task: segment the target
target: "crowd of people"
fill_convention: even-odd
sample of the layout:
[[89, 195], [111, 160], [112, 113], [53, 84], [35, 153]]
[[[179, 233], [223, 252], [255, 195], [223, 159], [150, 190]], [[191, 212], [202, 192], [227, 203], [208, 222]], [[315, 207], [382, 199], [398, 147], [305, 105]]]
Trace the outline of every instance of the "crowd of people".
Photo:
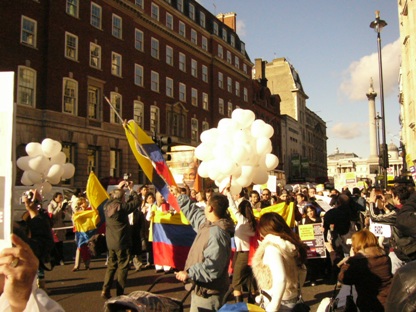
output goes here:
[[[339, 295], [341, 300], [354, 290], [356, 304], [361, 311], [410, 311], [415, 302], [416, 294], [411, 283], [400, 282], [405, 278], [416, 278], [416, 273], [407, 268], [414, 265], [416, 258], [416, 194], [412, 186], [398, 185], [383, 191], [375, 187], [368, 189], [317, 190], [313, 187], [300, 187], [292, 191], [284, 190], [273, 192], [265, 187], [260, 191], [243, 189], [239, 194], [231, 194], [229, 185], [220, 194], [211, 189], [201, 190], [191, 190], [185, 184], [183, 188], [171, 187], [171, 191], [176, 197], [181, 210], [197, 234], [189, 253], [184, 269], [178, 270], [163, 263], [153, 263], [152, 244], [149, 240], [150, 225], [156, 212], [175, 213], [160, 193], [152, 193], [146, 185], [134, 190], [132, 181], [123, 181], [109, 194], [110, 198], [104, 206], [107, 253], [107, 269], [104, 279], [101, 296], [105, 299], [110, 299], [114, 277], [117, 296], [123, 296], [129, 269], [138, 271], [152, 267], [158, 272], [174, 272], [179, 281], [196, 284], [191, 296], [191, 311], [215, 311], [220, 309], [225, 295], [231, 286], [236, 303], [244, 301], [246, 290], [248, 303], [261, 305], [267, 311], [291, 311], [298, 301], [301, 288], [306, 282], [313, 286], [325, 279], [342, 285]], [[55, 194], [45, 214], [29, 207], [25, 222], [32, 227], [29, 244], [37, 260], [36, 271], [29, 276], [41, 286], [47, 255], [54, 254], [56, 264], [63, 263], [62, 238], [53, 228], [61, 227], [64, 214], [62, 194]], [[297, 225], [320, 224], [326, 243], [326, 257], [319, 259], [307, 259], [308, 248], [299, 238]], [[88, 270], [90, 257], [87, 241], [78, 239], [73, 271], [79, 270], [81, 258]], [[296, 226], [290, 227], [285, 219], [276, 212], [262, 210], [278, 204], [292, 206]], [[81, 211], [89, 210], [88, 199], [83, 194], [72, 199], [73, 219]], [[6, 265], [14, 267], [13, 260], [0, 258], [0, 274]], [[23, 265], [23, 256], [15, 256], [19, 261], [19, 265]], [[30, 298], [31, 288], [23, 297]], [[45, 225], [42, 232], [36, 223]], [[5, 283], [4, 294], [10, 296]], [[15, 245], [23, 244], [14, 238]], [[322, 199], [329, 205], [322, 206]], [[14, 299], [8, 299], [11, 306]], [[384, 230], [380, 233], [380, 223]]]

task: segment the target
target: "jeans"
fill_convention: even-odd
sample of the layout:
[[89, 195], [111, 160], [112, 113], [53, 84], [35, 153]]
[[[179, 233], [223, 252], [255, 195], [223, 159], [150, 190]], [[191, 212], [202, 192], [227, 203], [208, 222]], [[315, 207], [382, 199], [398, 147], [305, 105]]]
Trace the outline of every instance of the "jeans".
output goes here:
[[107, 268], [104, 280], [103, 288], [103, 292], [109, 294], [113, 281], [115, 275], [117, 272], [116, 291], [117, 296], [123, 295], [128, 273], [129, 267], [130, 254], [129, 249], [124, 249], [120, 250], [108, 250], [108, 261]]

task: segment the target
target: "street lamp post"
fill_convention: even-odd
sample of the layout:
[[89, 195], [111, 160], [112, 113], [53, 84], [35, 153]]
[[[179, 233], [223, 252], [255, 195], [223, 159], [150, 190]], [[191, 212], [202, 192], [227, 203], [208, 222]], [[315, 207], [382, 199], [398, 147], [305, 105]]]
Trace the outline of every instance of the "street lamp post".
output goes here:
[[381, 37], [380, 36], [381, 30], [388, 24], [384, 20], [380, 19], [380, 11], [375, 11], [376, 19], [370, 23], [370, 28], [372, 28], [376, 31], [377, 35], [378, 56], [379, 70], [380, 95], [381, 111], [382, 137], [382, 143], [380, 151], [381, 155], [381, 165], [383, 168], [383, 187], [386, 188], [387, 186], [387, 169], [389, 166], [388, 155], [388, 151], [386, 141], [385, 115], [384, 102], [383, 74], [382, 65]]

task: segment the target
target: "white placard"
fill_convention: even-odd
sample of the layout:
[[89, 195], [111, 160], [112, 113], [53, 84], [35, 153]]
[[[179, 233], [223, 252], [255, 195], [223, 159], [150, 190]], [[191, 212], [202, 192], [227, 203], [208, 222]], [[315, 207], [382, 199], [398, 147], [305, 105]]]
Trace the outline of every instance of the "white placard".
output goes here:
[[0, 154], [0, 250], [6, 247], [11, 247], [11, 242], [10, 238], [11, 230], [11, 212], [12, 190], [14, 182], [15, 165], [13, 161], [14, 160], [15, 142], [14, 128], [15, 120], [15, 106], [13, 98], [14, 90], [14, 72], [0, 72], [0, 144], [2, 151]]
[[370, 225], [369, 230], [376, 236], [382, 236], [386, 238], [390, 238], [391, 236], [391, 226], [387, 224], [380, 223], [374, 222], [370, 222]]

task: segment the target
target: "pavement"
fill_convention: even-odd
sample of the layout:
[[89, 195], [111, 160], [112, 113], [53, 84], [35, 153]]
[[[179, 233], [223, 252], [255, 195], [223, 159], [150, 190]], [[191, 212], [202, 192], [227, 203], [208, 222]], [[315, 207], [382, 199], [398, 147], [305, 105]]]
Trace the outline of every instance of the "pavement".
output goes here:
[[[75, 243], [72, 241], [66, 241], [64, 245], [65, 255], [65, 265], [61, 266], [57, 266], [51, 271], [46, 273], [46, 284], [49, 292], [49, 296], [60, 304], [66, 311], [87, 312], [104, 311], [104, 306], [105, 300], [100, 297], [101, 290], [106, 268], [104, 256], [94, 259], [92, 259], [89, 270], [85, 270], [83, 264], [80, 271], [71, 272], [74, 264], [73, 258], [75, 254]], [[316, 311], [322, 299], [331, 296], [334, 285], [324, 280], [318, 280], [316, 286], [312, 286], [307, 282], [302, 289], [302, 294], [305, 301], [311, 308], [311, 312]], [[136, 272], [133, 270], [129, 270], [127, 285], [125, 292], [127, 294], [134, 291], [147, 291], [150, 286], [159, 276], [163, 276], [165, 273], [156, 273], [154, 267]], [[167, 275], [163, 281], [155, 285], [151, 292], [156, 294], [161, 294], [181, 300], [186, 294], [182, 283], [176, 280], [173, 275]], [[184, 301], [184, 311], [189, 311], [190, 301], [190, 296]], [[113, 287], [111, 295], [115, 297], [115, 290]], [[230, 297], [229, 303], [233, 303]]]

